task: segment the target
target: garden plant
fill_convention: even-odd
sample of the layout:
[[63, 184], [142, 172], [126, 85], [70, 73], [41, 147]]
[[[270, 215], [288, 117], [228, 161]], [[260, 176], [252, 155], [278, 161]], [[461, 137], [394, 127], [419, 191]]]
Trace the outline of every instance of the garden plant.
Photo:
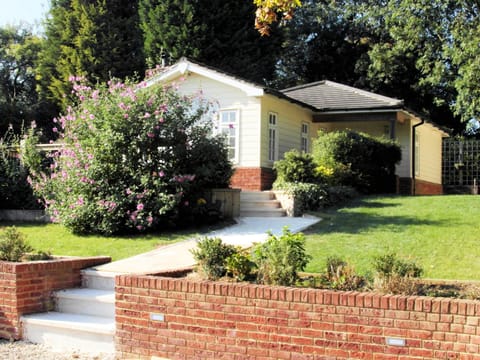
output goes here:
[[69, 107], [64, 115], [54, 120], [61, 145], [61, 149], [52, 155], [50, 168], [43, 172], [38, 166], [38, 159], [26, 146], [24, 157], [32, 172], [31, 183], [54, 220], [60, 222], [76, 233], [98, 233], [106, 235], [151, 230], [182, 222], [182, 217], [195, 210], [196, 206], [205, 205], [199, 201], [205, 189], [227, 187], [233, 170], [222, 137], [213, 135], [212, 114], [209, 109], [210, 104], [199, 96], [181, 96], [174, 85], [168, 86], [137, 84], [112, 80], [107, 84], [93, 88], [85, 84], [81, 77], [72, 77], [73, 91], [77, 98], [77, 104]]

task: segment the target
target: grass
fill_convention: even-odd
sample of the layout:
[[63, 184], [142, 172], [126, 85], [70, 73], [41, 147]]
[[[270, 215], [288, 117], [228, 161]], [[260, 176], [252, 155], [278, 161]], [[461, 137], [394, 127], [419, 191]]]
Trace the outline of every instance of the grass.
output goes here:
[[4, 227], [14, 225], [24, 234], [28, 243], [36, 250], [49, 251], [54, 255], [79, 256], [95, 256], [102, 255], [111, 256], [113, 261], [132, 256], [152, 250], [160, 246], [174, 243], [190, 237], [198, 236], [196, 231], [173, 232], [144, 235], [121, 236], [115, 237], [106, 237], [90, 235], [84, 236], [75, 235], [70, 232], [64, 227], [58, 224], [40, 224], [18, 223], [12, 224], [0, 223], [0, 232]]
[[435, 279], [480, 280], [480, 234], [479, 230], [480, 197], [470, 196], [443, 196], [411, 197], [383, 196], [358, 199], [342, 208], [315, 214], [324, 220], [306, 231], [307, 239], [307, 251], [314, 257], [306, 270], [310, 272], [320, 272], [324, 270], [326, 259], [330, 256], [340, 256], [352, 264], [359, 273], [365, 274], [372, 270], [372, 257], [390, 252], [415, 261], [425, 269], [424, 277]]

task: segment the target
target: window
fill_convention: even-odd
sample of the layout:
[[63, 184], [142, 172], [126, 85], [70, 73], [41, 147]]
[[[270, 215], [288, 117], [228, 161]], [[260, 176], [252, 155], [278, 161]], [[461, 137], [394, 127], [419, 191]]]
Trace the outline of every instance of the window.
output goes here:
[[307, 123], [302, 123], [301, 130], [301, 151], [306, 153], [309, 151], [308, 140], [309, 131], [309, 127]]
[[277, 130], [277, 114], [275, 113], [269, 113], [269, 122], [268, 126], [269, 138], [268, 155], [268, 159], [269, 161], [273, 161], [277, 160], [277, 154], [278, 144], [277, 135], [278, 137]]
[[238, 134], [238, 126], [239, 114], [238, 110], [224, 110], [219, 112], [219, 132], [225, 136], [227, 146], [228, 150], [229, 158], [232, 162], [238, 163], [239, 152], [238, 149], [239, 148], [238, 143], [239, 139]]

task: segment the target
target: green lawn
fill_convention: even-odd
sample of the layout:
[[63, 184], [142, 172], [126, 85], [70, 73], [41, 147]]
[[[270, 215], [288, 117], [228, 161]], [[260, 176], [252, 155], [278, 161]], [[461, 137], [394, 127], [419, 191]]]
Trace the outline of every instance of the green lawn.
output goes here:
[[[371, 270], [373, 256], [391, 252], [415, 260], [425, 268], [424, 277], [439, 279], [480, 280], [480, 196], [447, 196], [413, 197], [381, 196], [359, 199], [340, 209], [334, 209], [316, 214], [324, 220], [306, 231], [307, 239], [307, 249], [313, 258], [305, 271], [312, 272], [322, 272], [328, 256], [341, 256], [355, 267], [358, 272], [365, 273]], [[105, 238], [97, 236], [76, 236], [67, 231], [64, 227], [54, 224], [39, 225], [17, 224], [16, 226], [25, 234], [29, 243], [37, 250], [48, 250], [57, 255], [108, 255], [117, 260], [151, 250], [159, 246], [176, 242], [186, 238], [199, 236], [195, 230], [179, 233], [163, 233], [152, 235], [116, 237]], [[200, 233], [207, 230], [198, 229]], [[0, 224], [0, 228], [8, 224]]]
[[113, 260], [117, 260], [135, 255], [152, 250], [159, 246], [173, 243], [189, 237], [196, 237], [198, 232], [190, 231], [175, 233], [174, 232], [145, 235], [139, 235], [112, 237], [90, 236], [81, 236], [72, 234], [63, 226], [56, 224], [10, 224], [0, 223], [0, 231], [6, 226], [14, 225], [24, 234], [28, 243], [36, 250], [49, 251], [54, 255], [83, 256], [93, 256], [102, 255], [111, 256]]
[[410, 197], [383, 196], [359, 199], [342, 208], [316, 214], [324, 220], [304, 233], [307, 235], [307, 250], [314, 257], [306, 270], [310, 272], [323, 271], [328, 256], [340, 256], [347, 260], [359, 273], [365, 273], [371, 270], [372, 257], [389, 252], [394, 252], [401, 256], [415, 260], [425, 268], [424, 277], [438, 279], [480, 280], [480, 196], [444, 196]]

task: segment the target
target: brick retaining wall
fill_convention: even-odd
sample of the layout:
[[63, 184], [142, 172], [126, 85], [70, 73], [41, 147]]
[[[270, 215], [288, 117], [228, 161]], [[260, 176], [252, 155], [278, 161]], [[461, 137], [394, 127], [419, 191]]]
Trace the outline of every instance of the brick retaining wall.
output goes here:
[[455, 299], [382, 295], [373, 293], [339, 292], [324, 290], [261, 286], [246, 284], [203, 282], [148, 276], [118, 276], [116, 280], [116, 352], [120, 359], [149, 359], [153, 358], [188, 359], [372, 359], [380, 360], [401, 359], [480, 359], [480, 302]]
[[18, 263], [0, 261], [0, 338], [18, 340], [22, 337], [19, 319], [24, 314], [40, 312], [51, 310], [51, 291], [81, 286], [80, 270], [109, 262], [111, 257], [101, 257], [77, 258], [62, 258], [55, 260]]

